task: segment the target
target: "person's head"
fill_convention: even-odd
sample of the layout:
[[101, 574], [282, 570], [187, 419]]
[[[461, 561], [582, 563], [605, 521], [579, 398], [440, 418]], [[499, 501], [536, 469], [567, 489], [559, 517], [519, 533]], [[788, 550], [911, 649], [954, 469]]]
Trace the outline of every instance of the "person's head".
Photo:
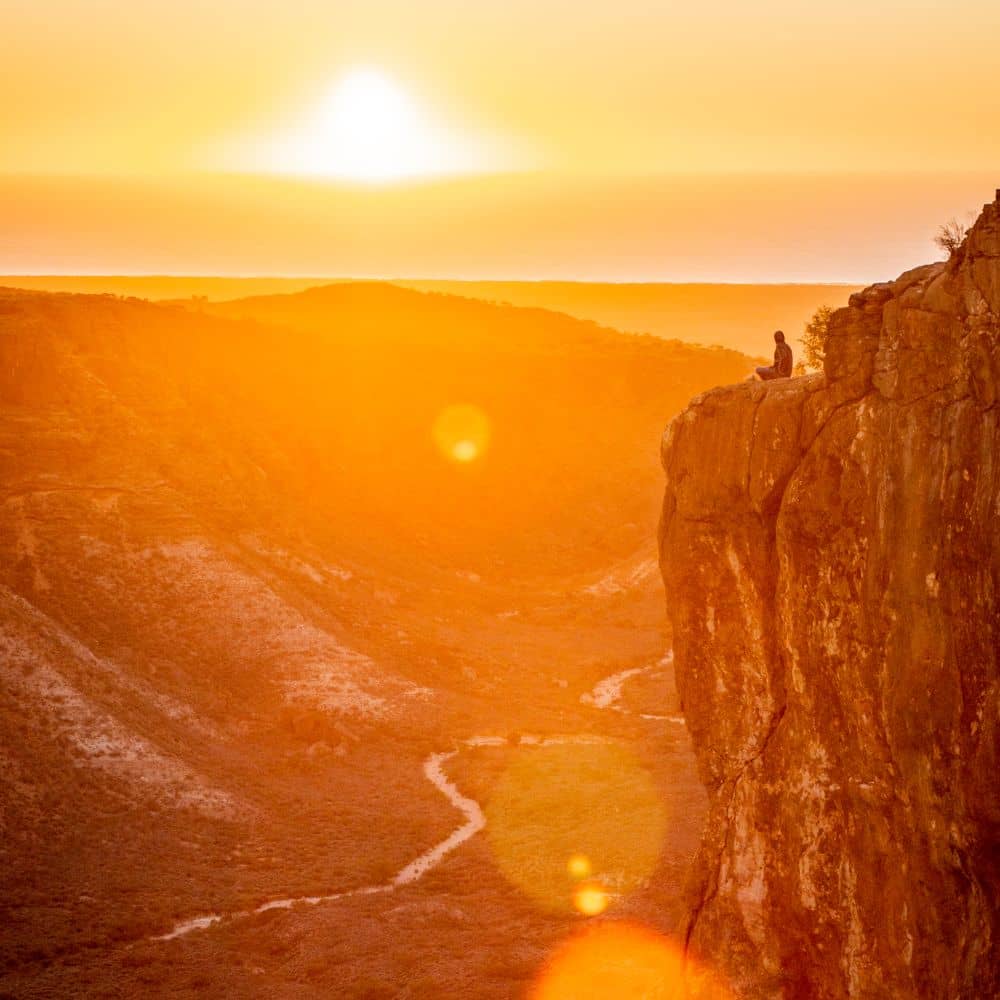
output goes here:
[[776, 343], [784, 343], [785, 339], [784, 333], [780, 329], [774, 333], [774, 339]]

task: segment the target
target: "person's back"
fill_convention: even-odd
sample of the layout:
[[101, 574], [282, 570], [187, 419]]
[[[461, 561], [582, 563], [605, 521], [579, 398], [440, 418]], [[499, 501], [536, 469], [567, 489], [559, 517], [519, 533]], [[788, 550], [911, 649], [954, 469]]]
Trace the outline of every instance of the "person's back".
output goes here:
[[790, 377], [793, 369], [793, 356], [792, 351], [789, 345], [783, 341], [776, 343], [774, 359], [774, 367], [779, 377]]

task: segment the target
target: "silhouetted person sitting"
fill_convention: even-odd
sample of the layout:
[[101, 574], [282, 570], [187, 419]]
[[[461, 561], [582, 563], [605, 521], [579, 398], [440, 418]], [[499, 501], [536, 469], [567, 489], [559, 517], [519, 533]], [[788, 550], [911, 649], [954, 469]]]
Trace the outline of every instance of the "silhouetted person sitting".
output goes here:
[[793, 363], [792, 349], [786, 344], [783, 332], [779, 330], [774, 333], [774, 339], [776, 343], [774, 355], [774, 365], [767, 367], [756, 367], [756, 374], [763, 380], [771, 380], [779, 378], [790, 377], [792, 373]]

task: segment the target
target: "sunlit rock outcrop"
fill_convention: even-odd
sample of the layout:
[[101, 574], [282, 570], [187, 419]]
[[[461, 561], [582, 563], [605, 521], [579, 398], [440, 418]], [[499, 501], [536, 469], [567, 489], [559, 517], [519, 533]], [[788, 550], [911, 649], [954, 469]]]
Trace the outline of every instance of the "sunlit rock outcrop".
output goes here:
[[954, 258], [859, 292], [833, 317], [823, 376], [728, 386], [698, 397], [669, 426], [662, 445], [667, 484], [661, 528], [661, 563], [674, 632], [678, 686], [712, 801], [686, 931], [690, 948], [727, 972], [748, 997], [981, 997], [998, 995], [1000, 953], [1000, 406], [1000, 197], [983, 214]]

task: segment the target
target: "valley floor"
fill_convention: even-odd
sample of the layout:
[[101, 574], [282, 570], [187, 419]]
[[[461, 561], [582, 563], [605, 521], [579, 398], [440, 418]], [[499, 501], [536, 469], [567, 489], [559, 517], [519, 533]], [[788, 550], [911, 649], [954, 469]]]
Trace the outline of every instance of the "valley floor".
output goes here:
[[[651, 783], [665, 818], [656, 859], [636, 874], [600, 870], [611, 906], [600, 919], [626, 918], [671, 933], [681, 913], [683, 881], [699, 835], [705, 800], [674, 690], [655, 572], [647, 561], [632, 561], [602, 576], [559, 581], [501, 596], [480, 580], [483, 598], [436, 620], [399, 616], [398, 627], [416, 647], [462, 638], [479, 651], [459, 668], [466, 684], [431, 725], [395, 732], [392, 725], [366, 729], [358, 742], [309, 744], [300, 754], [298, 784], [281, 803], [272, 802], [250, 822], [165, 824], [156, 836], [135, 817], [120, 817], [121, 865], [130, 868], [128, 883], [90, 897], [60, 900], [70, 933], [53, 935], [9, 962], [0, 990], [16, 997], [160, 995], [422, 997], [500, 998], [522, 996], [555, 947], [589, 919], [575, 912], [568, 898], [544, 898], [517, 880], [495, 828], [497, 791], [524, 760], [540, 762], [546, 785], [529, 792], [540, 799], [538, 813], [515, 833], [535, 845], [543, 869], [552, 843], [601, 846], [599, 826], [618, 794], [630, 795], [631, 774], [604, 775], [586, 770], [600, 765], [578, 756], [597, 746], [614, 747], [635, 769], [636, 783]], [[120, 905], [123, 918], [139, 896], [147, 918], [124, 920], [117, 934], [88, 936], [87, 913]], [[642, 808], [615, 817], [615, 835], [623, 842], [642, 837]], [[135, 847], [153, 848], [174, 860], [141, 862]], [[9, 915], [23, 930], [26, 911], [19, 907]], [[42, 916], [53, 926], [50, 899]], [[545, 757], [559, 746], [568, 754]]]

